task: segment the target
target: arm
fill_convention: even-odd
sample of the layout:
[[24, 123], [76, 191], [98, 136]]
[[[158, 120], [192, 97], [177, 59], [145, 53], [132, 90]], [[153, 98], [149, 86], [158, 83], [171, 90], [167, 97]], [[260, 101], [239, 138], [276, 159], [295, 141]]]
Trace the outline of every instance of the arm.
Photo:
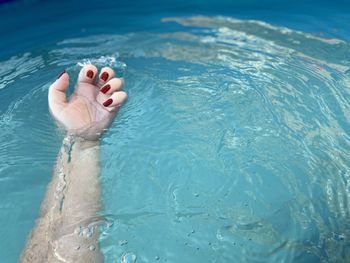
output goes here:
[[102, 257], [99, 251], [98, 236], [97, 214], [100, 209], [100, 189], [99, 176], [100, 172], [99, 161], [99, 142], [94, 142], [78, 140], [74, 142], [68, 137], [65, 138], [57, 160], [52, 180], [48, 188], [42, 205], [40, 218], [37, 221], [36, 227], [31, 234], [22, 258], [22, 262], [102, 262]]
[[[92, 65], [87, 65], [81, 70], [75, 92], [68, 102], [65, 96], [65, 92], [68, 87], [68, 75], [65, 71], [51, 86], [49, 92], [49, 104], [52, 115], [67, 129], [69, 135], [65, 138], [57, 159], [52, 179], [45, 194], [41, 209], [41, 214], [29, 237], [20, 262], [102, 262], [103, 259], [99, 249], [99, 220], [98, 215], [101, 205], [100, 200], [101, 192], [99, 178], [100, 173], [99, 158], [99, 137], [114, 119], [117, 111], [126, 98], [126, 93], [121, 90], [123, 82], [119, 79], [113, 78], [114, 74], [113, 70], [109, 68], [102, 69], [98, 83], [94, 78], [97, 74], [97, 69]], [[107, 78], [102, 77], [107, 71]], [[109, 89], [104, 88], [109, 85]]]

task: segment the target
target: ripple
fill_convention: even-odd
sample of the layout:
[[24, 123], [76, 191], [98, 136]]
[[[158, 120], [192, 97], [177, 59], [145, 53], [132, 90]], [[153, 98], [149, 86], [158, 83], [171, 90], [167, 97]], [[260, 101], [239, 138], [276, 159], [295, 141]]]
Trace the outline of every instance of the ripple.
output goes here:
[[[54, 125], [47, 112], [47, 89], [53, 78], [53, 69], [66, 66], [72, 77], [76, 76], [81, 66], [87, 63], [113, 66], [125, 79], [129, 100], [119, 113], [118, 118], [102, 140], [102, 178], [104, 209], [107, 224], [102, 224], [101, 244], [107, 262], [118, 261], [122, 262], [165, 260], [172, 262], [186, 262], [189, 258], [201, 262], [231, 262], [238, 259], [242, 262], [294, 262], [298, 260], [322, 262], [346, 262], [348, 256], [350, 187], [350, 118], [350, 44], [336, 39], [326, 39], [257, 21], [245, 21], [224, 17], [196, 17], [163, 18], [164, 23], [178, 23], [177, 32], [142, 32], [120, 35], [97, 35], [60, 41], [51, 50], [21, 54], [0, 63], [1, 92], [13, 98], [1, 106], [0, 188], [13, 187], [15, 193], [23, 194], [28, 186], [35, 186], [38, 180], [37, 173], [43, 173], [40, 183], [44, 185], [49, 175], [63, 135]], [[2, 208], [11, 205], [9, 192]], [[14, 186], [19, 178], [27, 183]]]

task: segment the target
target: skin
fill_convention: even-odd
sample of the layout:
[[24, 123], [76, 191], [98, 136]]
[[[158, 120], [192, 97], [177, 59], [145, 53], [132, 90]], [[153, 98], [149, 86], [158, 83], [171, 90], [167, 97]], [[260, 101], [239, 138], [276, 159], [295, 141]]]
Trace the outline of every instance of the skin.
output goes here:
[[99, 224], [100, 198], [101, 192], [99, 178], [100, 173], [99, 158], [99, 138], [108, 127], [114, 119], [119, 108], [127, 100], [127, 95], [122, 89], [124, 80], [114, 77], [115, 73], [112, 69], [107, 67], [103, 68], [98, 76], [97, 68], [93, 65], [85, 65], [80, 72], [74, 93], [68, 100], [65, 93], [69, 85], [69, 75], [65, 72], [50, 86], [48, 98], [50, 111], [59, 124], [66, 129], [67, 135], [58, 156], [52, 179], [49, 185], [42, 204], [40, 216], [37, 220], [36, 224], [29, 236], [26, 246], [19, 262], [37, 263], [66, 262], [103, 262], [103, 258], [99, 248]]

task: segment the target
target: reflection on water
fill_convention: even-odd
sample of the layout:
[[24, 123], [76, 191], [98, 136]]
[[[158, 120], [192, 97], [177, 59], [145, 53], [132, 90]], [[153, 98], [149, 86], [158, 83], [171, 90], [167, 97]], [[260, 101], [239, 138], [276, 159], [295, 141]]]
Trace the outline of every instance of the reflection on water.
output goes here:
[[[102, 149], [104, 209], [101, 213], [106, 219], [100, 241], [107, 262], [246, 262], [347, 262], [350, 257], [349, 245], [350, 232], [349, 210], [350, 192], [350, 74], [350, 44], [334, 39], [325, 39], [256, 21], [244, 21], [221, 17], [192, 17], [188, 18], [164, 18], [163, 23], [179, 23], [179, 32], [155, 33], [143, 32], [123, 35], [99, 36], [65, 40], [41, 55], [26, 53], [0, 63], [1, 91], [14, 98], [14, 102], [4, 104], [0, 109], [1, 141], [0, 157], [2, 161], [0, 183], [1, 190], [12, 185], [11, 181], [26, 177], [34, 185], [41, 178], [35, 177], [39, 170], [25, 171], [32, 162], [42, 167], [41, 189], [49, 179], [43, 174], [50, 174], [61, 137], [47, 113], [46, 94], [53, 68], [66, 67], [72, 76], [76, 76], [80, 65], [89, 61], [100, 66], [107, 64], [114, 67], [125, 77], [129, 100], [121, 111], [117, 120], [103, 139]], [[15, 193], [0, 202], [0, 207], [11, 207]], [[31, 87], [21, 86], [17, 83], [35, 83]], [[30, 190], [23, 186], [18, 193]], [[12, 173], [15, 166], [18, 172]]]

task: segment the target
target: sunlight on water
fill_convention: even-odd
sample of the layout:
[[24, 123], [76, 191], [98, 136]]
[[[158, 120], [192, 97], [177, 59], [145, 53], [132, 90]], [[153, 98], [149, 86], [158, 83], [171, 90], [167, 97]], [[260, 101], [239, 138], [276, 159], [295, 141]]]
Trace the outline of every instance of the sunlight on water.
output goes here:
[[[46, 93], [51, 81], [52, 69], [67, 68], [72, 80], [76, 77], [81, 65], [92, 62], [99, 67], [107, 65], [114, 67], [119, 75], [125, 77], [129, 100], [119, 114], [118, 119], [102, 140], [102, 180], [104, 195], [103, 200], [101, 245], [107, 262], [336, 262], [345, 262], [350, 256], [349, 244], [350, 234], [349, 210], [350, 194], [350, 45], [346, 42], [334, 39], [325, 39], [256, 21], [245, 21], [222, 17], [171, 17], [162, 19], [164, 23], [178, 23], [178, 32], [149, 33], [143, 32], [121, 35], [95, 36], [63, 40], [43, 54], [34, 51], [13, 57], [0, 63], [0, 88], [5, 92], [16, 91], [17, 97], [1, 106], [0, 189], [12, 186], [5, 181], [24, 179], [33, 187], [44, 189], [48, 178], [42, 180], [38, 187], [35, 168], [23, 175], [13, 169], [15, 163], [19, 169], [26, 169], [34, 164], [43, 167], [41, 177], [50, 173], [62, 136], [47, 113]], [[0, 208], [9, 207], [19, 191], [0, 203]], [[40, 84], [28, 87], [17, 84], [21, 79]], [[23, 187], [20, 191], [33, 190]]]

